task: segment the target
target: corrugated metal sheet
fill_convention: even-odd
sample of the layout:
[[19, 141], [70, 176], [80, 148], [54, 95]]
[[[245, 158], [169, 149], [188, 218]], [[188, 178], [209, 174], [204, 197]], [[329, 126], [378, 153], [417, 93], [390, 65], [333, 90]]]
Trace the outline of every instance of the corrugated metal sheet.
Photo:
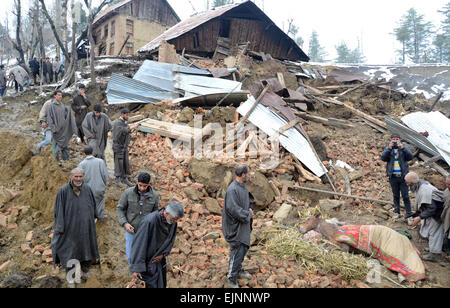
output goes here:
[[388, 117], [385, 121], [387, 125], [387, 129], [392, 133], [396, 133], [400, 135], [401, 139], [405, 141], [434, 156], [440, 155], [435, 146], [425, 137], [419, 133], [413, 130], [399, 122], [396, 121]]
[[[297, 158], [319, 178], [328, 172], [326, 168], [323, 166], [322, 162], [318, 160], [305, 137], [295, 128], [291, 128], [279, 136], [280, 144]], [[258, 105], [249, 117], [248, 120], [269, 136], [273, 136], [284, 126], [288, 123], [288, 122], [272, 111], [267, 107], [266, 107], [261, 104]], [[238, 111], [243, 117], [248, 113], [255, 102], [255, 97], [251, 97], [247, 101], [238, 108]]]
[[206, 77], [212, 75], [208, 71], [172, 64], [163, 63], [146, 60], [132, 79], [119, 75], [113, 74], [108, 84], [107, 90], [108, 104], [115, 104], [140, 103], [153, 103], [168, 99], [173, 100], [196, 97], [213, 94], [220, 94], [234, 92], [241, 92], [242, 83], [218, 78]]
[[149, 84], [113, 73], [111, 77], [106, 91], [107, 95], [108, 103], [112, 105], [116, 104], [133, 103], [155, 103], [167, 99], [174, 99], [173, 93], [161, 90]]
[[423, 113], [425, 112], [416, 112], [403, 117], [401, 120], [410, 128], [419, 133], [428, 132], [429, 136], [427, 139], [436, 149], [442, 157], [447, 163], [450, 167], [450, 120], [441, 113], [439, 112]]

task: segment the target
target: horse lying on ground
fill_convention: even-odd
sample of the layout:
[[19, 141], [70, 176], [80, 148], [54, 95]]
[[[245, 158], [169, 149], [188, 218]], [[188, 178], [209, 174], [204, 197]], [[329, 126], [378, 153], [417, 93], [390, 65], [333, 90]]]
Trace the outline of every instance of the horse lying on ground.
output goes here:
[[341, 247], [343, 251], [348, 252], [350, 247], [369, 254], [379, 260], [385, 266], [391, 270], [400, 273], [410, 282], [414, 282], [425, 279], [425, 273], [426, 267], [420, 256], [420, 253], [406, 236], [394, 230], [384, 226], [374, 225], [340, 225], [336, 223], [331, 223], [318, 217], [311, 217], [298, 228], [303, 235], [312, 230], [316, 231], [323, 235], [327, 240]]

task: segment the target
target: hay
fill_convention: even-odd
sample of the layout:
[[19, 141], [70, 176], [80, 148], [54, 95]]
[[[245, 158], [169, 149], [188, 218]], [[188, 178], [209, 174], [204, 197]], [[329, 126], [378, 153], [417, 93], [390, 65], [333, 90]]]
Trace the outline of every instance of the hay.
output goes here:
[[356, 255], [342, 252], [337, 250], [329, 251], [302, 238], [302, 234], [295, 229], [290, 229], [281, 231], [276, 234], [272, 233], [266, 242], [266, 248], [268, 252], [276, 257], [285, 259], [295, 257], [300, 266], [312, 271], [316, 271], [325, 274], [332, 274], [339, 275], [341, 278], [349, 281], [353, 279], [358, 280], [365, 280], [368, 273], [367, 259], [361, 255]]

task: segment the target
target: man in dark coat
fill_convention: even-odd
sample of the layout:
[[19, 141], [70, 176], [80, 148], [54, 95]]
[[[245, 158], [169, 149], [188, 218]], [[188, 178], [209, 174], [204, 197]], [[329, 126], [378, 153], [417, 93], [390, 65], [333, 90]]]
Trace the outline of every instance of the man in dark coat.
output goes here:
[[71, 138], [76, 132], [76, 126], [75, 119], [69, 107], [65, 106], [62, 102], [62, 91], [58, 90], [54, 94], [54, 98], [48, 109], [47, 122], [48, 120], [48, 126], [52, 132], [53, 140], [53, 153], [58, 162], [60, 161], [59, 154], [60, 150], [62, 153], [62, 159], [66, 161], [69, 160], [70, 156], [69, 143]]
[[53, 68], [52, 63], [51, 63], [49, 58], [46, 58], [46, 60], [45, 64], [47, 68], [48, 79], [50, 83], [53, 82]]
[[37, 81], [36, 77], [39, 76], [40, 76], [40, 67], [39, 62], [35, 59], [37, 58], [33, 58], [30, 62], [29, 60], [29, 65], [32, 75], [32, 76], [34, 80], [34, 85], [37, 85]]
[[42, 70], [42, 74], [41, 79], [42, 77], [43, 83], [48, 83], [49, 81], [47, 74], [47, 71], [46, 58], [42, 58], [40, 62], [40, 67]]
[[89, 107], [91, 106], [91, 102], [87, 97], [85, 92], [86, 88], [84, 84], [79, 84], [77, 94], [73, 98], [72, 102], [71, 107], [75, 114], [75, 118], [76, 122], [78, 136], [81, 140], [81, 142], [86, 143], [84, 139], [84, 133], [82, 127], [83, 122], [86, 116], [89, 111]]
[[402, 195], [406, 211], [406, 217], [410, 217], [412, 215], [411, 204], [409, 196], [409, 191], [405, 181], [405, 177], [409, 172], [409, 168], [408, 161], [411, 161], [414, 157], [408, 147], [404, 146], [399, 135], [393, 134], [391, 137], [389, 146], [385, 148], [384, 152], [382, 153], [381, 160], [387, 162], [386, 171], [393, 192], [395, 211], [394, 218], [400, 218], [400, 192]]
[[177, 221], [184, 217], [184, 208], [179, 202], [171, 202], [166, 208], [160, 211], [151, 213], [144, 218], [140, 225], [132, 245], [131, 260], [130, 270], [133, 274], [133, 281], [139, 279], [145, 282], [147, 288], [164, 288], [167, 286], [166, 267], [166, 258], [171, 252], [176, 237], [177, 227]]
[[129, 114], [129, 110], [125, 108], [121, 110], [121, 116], [114, 122], [112, 127], [113, 143], [112, 150], [113, 148], [114, 157], [116, 184], [122, 186], [127, 185], [131, 187], [134, 186], [128, 179], [128, 175], [130, 174], [129, 151], [128, 147], [130, 142], [132, 130], [138, 128], [138, 123], [130, 128], [128, 124]]
[[239, 288], [237, 278], [251, 279], [251, 275], [242, 270], [242, 263], [250, 247], [250, 241], [252, 226], [253, 211], [251, 205], [252, 197], [245, 185], [250, 179], [250, 169], [247, 165], [242, 165], [235, 170], [236, 178], [229, 186], [226, 193], [223, 210], [222, 229], [224, 236], [230, 247], [230, 254], [228, 278], [230, 287], [235, 288]]
[[108, 133], [112, 130], [112, 125], [111, 121], [107, 115], [102, 112], [102, 105], [94, 105], [94, 111], [87, 114], [82, 124], [82, 129], [85, 136], [85, 141], [89, 146], [93, 148], [95, 157], [105, 160], [105, 155], [104, 155], [107, 143], [108, 137]]
[[[87, 273], [93, 260], [99, 259], [99, 254], [95, 222], [97, 215], [95, 198], [89, 186], [84, 184], [84, 171], [79, 168], [72, 170], [69, 183], [60, 188], [56, 197], [54, 208], [54, 232], [51, 244], [54, 265], [60, 264], [69, 272], [78, 262], [81, 266], [81, 278], [87, 278]], [[75, 281], [70, 281], [72, 287], [74, 282], [81, 283], [75, 279]]]

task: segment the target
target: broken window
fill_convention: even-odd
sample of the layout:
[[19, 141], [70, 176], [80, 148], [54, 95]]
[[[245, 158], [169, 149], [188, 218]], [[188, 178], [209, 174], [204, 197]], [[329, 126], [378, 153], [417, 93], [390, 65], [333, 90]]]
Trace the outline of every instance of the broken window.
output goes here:
[[134, 21], [132, 20], [127, 19], [126, 22], [126, 34], [130, 36], [133, 36], [134, 34]]
[[126, 46], [126, 53], [127, 55], [131, 55], [134, 54], [134, 50], [133, 46], [134, 47], [133, 43], [127, 43]]
[[104, 28], [104, 34], [103, 38], [105, 39], [108, 38], [108, 26], [107, 24]]
[[110, 53], [108, 54], [113, 55], [114, 55], [114, 42], [110, 44]]
[[115, 33], [115, 21], [112, 21], [111, 24], [111, 38], [114, 37]]

